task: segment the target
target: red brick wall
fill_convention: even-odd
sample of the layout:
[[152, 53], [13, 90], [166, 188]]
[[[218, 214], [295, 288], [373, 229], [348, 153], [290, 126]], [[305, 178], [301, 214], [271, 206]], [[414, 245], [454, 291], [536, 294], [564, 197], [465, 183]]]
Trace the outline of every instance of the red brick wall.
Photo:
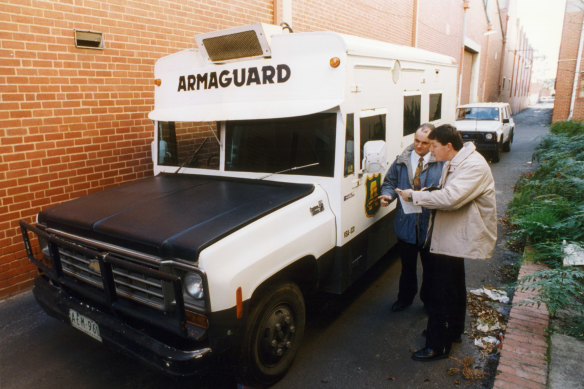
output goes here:
[[418, 16], [418, 47], [426, 50], [437, 51], [452, 57], [459, 63], [461, 62], [462, 46], [461, 48], [462, 40], [463, 2], [459, 0], [420, 0]]
[[328, 30], [405, 45], [411, 45], [413, 5], [414, 0], [389, 1], [385, 0], [360, 0], [352, 1], [324, 0], [320, 1], [304, 0], [293, 0], [293, 25], [295, 31], [309, 31]]
[[[555, 88], [556, 92], [552, 121], [564, 120], [568, 119], [574, 79], [574, 73], [576, 70], [576, 60], [578, 52], [582, 23], [584, 16], [584, 12], [580, 11], [577, 7], [571, 8], [568, 2], [564, 19], [562, 35], [559, 54]], [[584, 98], [580, 97], [579, 91], [577, 91], [572, 118], [581, 120], [584, 119]], [[584, 63], [581, 63], [581, 70], [583, 69]]]
[[[26, 260], [18, 225], [20, 218], [31, 222], [39, 210], [57, 203], [151, 174], [150, 147], [153, 129], [147, 115], [153, 105], [153, 69], [155, 61], [164, 55], [194, 46], [193, 36], [199, 33], [259, 22], [273, 23], [274, 6], [282, 0], [183, 0], [179, 2], [167, 0], [118, 1], [114, 0], [3, 0], [0, 8], [0, 168], [0, 299], [28, 289], [36, 270]], [[295, 31], [331, 30], [410, 46], [417, 37], [417, 46], [449, 55], [460, 61], [462, 0], [357, 0], [352, 2], [292, 0], [292, 25]], [[105, 50], [79, 49], [74, 46], [74, 28], [103, 32], [105, 39]], [[472, 6], [480, 13], [481, 0], [472, 0]], [[413, 16], [417, 14], [418, 23], [417, 36]]]
[[[163, 55], [194, 46], [193, 36], [197, 33], [261, 21], [271, 23], [273, 18], [273, 0], [216, 1], [212, 2], [151, 0], [145, 1], [31, 1], [3, 0], [0, 8], [0, 151], [0, 298], [15, 294], [28, 288], [35, 271], [26, 259], [18, 229], [18, 219], [32, 221], [39, 210], [48, 206], [117, 184], [151, 175], [150, 148], [152, 125], [147, 116], [153, 105], [153, 64]], [[101, 31], [105, 38], [105, 50], [79, 49], [74, 46], [74, 28]]]

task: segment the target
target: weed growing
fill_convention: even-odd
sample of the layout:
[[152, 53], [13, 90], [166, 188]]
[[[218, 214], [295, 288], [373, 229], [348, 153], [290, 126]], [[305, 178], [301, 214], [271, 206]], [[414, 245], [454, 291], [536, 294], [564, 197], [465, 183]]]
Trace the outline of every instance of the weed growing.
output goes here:
[[508, 222], [512, 229], [512, 247], [523, 247], [529, 243], [535, 250], [532, 260], [543, 262], [550, 268], [518, 280], [517, 288], [538, 290], [538, 297], [534, 300], [525, 302], [536, 304], [545, 303], [553, 318], [559, 309], [571, 308], [575, 315], [565, 332], [576, 337], [584, 338], [584, 267], [564, 267], [563, 262], [565, 245], [571, 243], [584, 247], [584, 123], [571, 121], [554, 123], [551, 128], [551, 134], [544, 138], [537, 148], [534, 156], [538, 162], [537, 170], [521, 177], [515, 188], [514, 196], [508, 207]]

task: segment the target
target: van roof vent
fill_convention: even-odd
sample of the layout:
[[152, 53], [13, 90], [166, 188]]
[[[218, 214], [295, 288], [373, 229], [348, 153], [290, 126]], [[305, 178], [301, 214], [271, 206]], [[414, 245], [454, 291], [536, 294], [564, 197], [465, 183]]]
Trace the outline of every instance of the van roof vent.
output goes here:
[[[199, 47], [205, 50], [210, 61], [215, 62], [222, 62], [244, 58], [265, 57], [271, 57], [271, 52], [268, 41], [269, 37], [266, 34], [265, 27], [273, 27], [261, 24], [242, 26], [234, 28], [197, 35], [195, 39]], [[278, 26], [280, 33], [282, 29]]]

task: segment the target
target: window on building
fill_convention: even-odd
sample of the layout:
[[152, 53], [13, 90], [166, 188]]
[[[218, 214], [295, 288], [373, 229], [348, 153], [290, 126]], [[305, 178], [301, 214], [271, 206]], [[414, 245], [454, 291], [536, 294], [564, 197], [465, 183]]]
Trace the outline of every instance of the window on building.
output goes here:
[[420, 112], [421, 100], [421, 95], [412, 95], [408, 96], [404, 96], [404, 103], [403, 126], [403, 135], [406, 136], [415, 132], [421, 123], [421, 116]]
[[433, 121], [441, 119], [442, 101], [442, 95], [441, 93], [437, 93], [435, 94], [430, 94], [429, 103], [429, 121]]

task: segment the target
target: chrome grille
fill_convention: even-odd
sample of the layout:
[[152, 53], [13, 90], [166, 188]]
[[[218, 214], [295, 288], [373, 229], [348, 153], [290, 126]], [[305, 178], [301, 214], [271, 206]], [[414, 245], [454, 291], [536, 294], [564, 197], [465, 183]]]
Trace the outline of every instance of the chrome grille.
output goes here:
[[[146, 275], [134, 270], [112, 264], [112, 270], [116, 294], [152, 307], [161, 310], [165, 310], [165, 298], [163, 281]], [[97, 258], [92, 258], [65, 248], [59, 247], [59, 253], [61, 261], [61, 265], [64, 273], [81, 281], [103, 290], [104, 288], [102, 276], [100, 272], [94, 269]]]
[[113, 271], [115, 286], [118, 294], [154, 307], [162, 310], [165, 307], [162, 281], [130, 270], [114, 266]]
[[101, 274], [90, 268], [90, 261], [96, 258], [88, 258], [78, 253], [59, 247], [59, 254], [61, 261], [61, 265], [64, 273], [74, 277], [80, 280], [103, 289], [103, 284]]

